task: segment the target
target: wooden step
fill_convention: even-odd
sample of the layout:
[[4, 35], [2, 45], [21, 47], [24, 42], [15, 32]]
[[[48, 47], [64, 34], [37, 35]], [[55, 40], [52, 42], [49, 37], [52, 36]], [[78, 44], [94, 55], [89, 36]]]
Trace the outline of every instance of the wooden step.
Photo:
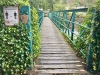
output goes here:
[[42, 43], [42, 45], [57, 45], [55, 44], [62, 45], [62, 44], [65, 45], [65, 44], [70, 45], [67, 43], [60, 43], [62, 42], [56, 43], [57, 42], [53, 43]]
[[73, 54], [73, 52], [59, 52], [57, 51], [58, 52], [47, 51], [49, 52], [45, 51], [41, 51], [40, 53], [44, 53], [51, 54]]
[[57, 57], [60, 56], [58, 57], [65, 56], [75, 56], [75, 53], [71, 54], [63, 54], [59, 53], [61, 54], [40, 54], [41, 58], [42, 56], [49, 57]]
[[82, 68], [82, 65], [72, 64], [63, 64], [59, 65], [35, 65], [36, 68], [41, 69], [73, 69]]
[[74, 64], [81, 63], [81, 61], [75, 60], [66, 60], [68, 61], [64, 60], [56, 60], [58, 61], [54, 60], [42, 60], [41, 59], [40, 64]]
[[87, 71], [86, 71], [82, 69], [79, 70], [75, 69], [55, 69], [53, 70], [36, 70], [37, 74], [38, 73], [44, 74], [42, 73], [46, 74], [44, 73], [51, 74], [78, 74], [83, 75], [81, 74], [87, 75], [88, 74]]
[[37, 59], [46, 60], [44, 59], [51, 60], [57, 60], [55, 59], [64, 60], [68, 60], [66, 59], [75, 60], [76, 59], [77, 61], [77, 57], [71, 56], [66, 57], [62, 56], [63, 57], [40, 57]]
[[42, 46], [47, 45], [61, 45], [59, 46], [64, 45], [70, 45], [67, 43], [58, 43], [54, 42], [56, 43], [43, 43], [41, 44]]
[[74, 52], [74, 51], [67, 49], [69, 50], [63, 49], [41, 49], [41, 51], [52, 51], [52, 52], [56, 51], [60, 51], [65, 52], [65, 51]]
[[69, 45], [65, 44], [60, 44], [62, 45], [58, 44], [44, 44], [46, 45], [41, 45], [42, 48], [64, 48], [69, 49], [71, 47]]
[[69, 45], [63, 44], [47, 44], [43, 45], [42, 43], [41, 47], [57, 47], [55, 46], [62, 47], [69, 47]]
[[68, 47], [42, 47], [42, 49], [67, 49], [65, 50], [69, 49], [70, 51], [70, 48]]

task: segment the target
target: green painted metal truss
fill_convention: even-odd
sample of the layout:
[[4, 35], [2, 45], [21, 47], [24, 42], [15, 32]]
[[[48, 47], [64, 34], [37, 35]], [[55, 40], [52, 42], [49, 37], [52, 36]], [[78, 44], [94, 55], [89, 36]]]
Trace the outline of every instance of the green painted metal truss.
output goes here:
[[[60, 31], [61, 29], [62, 34], [63, 32], [65, 36], [66, 35], [67, 38], [71, 41], [74, 46], [76, 45], [78, 40], [81, 39], [83, 42], [83, 44], [85, 40], [84, 40], [83, 36], [86, 31], [86, 30], [90, 30], [90, 34], [93, 34], [93, 30], [94, 24], [91, 25], [91, 27], [89, 27], [86, 25], [82, 25], [82, 23], [78, 22], [77, 22], [77, 17], [79, 17], [75, 14], [79, 13], [83, 13], [83, 14], [87, 12], [88, 8], [84, 8], [80, 9], [68, 10], [57, 11], [54, 11], [49, 13], [49, 17], [54, 23], [58, 28]], [[86, 68], [91, 74], [99, 72], [98, 70], [100, 69], [96, 70], [95, 72], [93, 69], [93, 60], [95, 62], [99, 62], [100, 63], [100, 60], [95, 61], [92, 59], [93, 53], [92, 49], [93, 45], [91, 42], [89, 42], [88, 47], [87, 53], [84, 53], [87, 51], [83, 52], [85, 51], [80, 49], [77, 51], [80, 52], [82, 55], [83, 56], [85, 57], [85, 61], [87, 61], [86, 64], [87, 65]], [[82, 32], [78, 32], [78, 28], [81, 27], [83, 29]], [[94, 20], [95, 12], [95, 10], [93, 10], [94, 16], [93, 14], [93, 19], [91, 20]], [[99, 65], [100, 65], [99, 63], [97, 66], [99, 69]], [[81, 18], [78, 19], [79, 21]], [[81, 16], [83, 16], [82, 14]]]

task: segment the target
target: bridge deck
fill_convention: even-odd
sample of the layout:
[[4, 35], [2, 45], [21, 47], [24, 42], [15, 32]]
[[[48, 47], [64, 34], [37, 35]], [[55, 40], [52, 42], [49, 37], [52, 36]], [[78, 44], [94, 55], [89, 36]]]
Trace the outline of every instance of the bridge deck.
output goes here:
[[76, 54], [69, 44], [65, 42], [64, 38], [63, 37], [59, 31], [56, 27], [50, 20], [50, 19], [46, 17], [45, 19], [44, 17], [43, 23], [41, 29], [42, 40], [40, 41], [42, 42], [41, 47], [42, 45], [41, 49], [41, 53], [40, 56], [37, 61], [37, 64], [35, 66], [36, 70], [35, 71], [35, 75], [74, 75], [72, 74], [77, 75], [88, 75], [87, 71], [84, 70], [82, 62], [76, 55]]

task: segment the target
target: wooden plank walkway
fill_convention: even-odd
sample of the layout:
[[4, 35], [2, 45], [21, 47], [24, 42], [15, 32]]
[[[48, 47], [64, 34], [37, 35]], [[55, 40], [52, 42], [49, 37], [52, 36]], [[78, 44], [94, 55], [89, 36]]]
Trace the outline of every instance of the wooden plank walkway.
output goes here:
[[68, 43], [66, 43], [63, 37], [59, 31], [56, 27], [50, 20], [48, 17], [45, 17], [43, 21], [43, 23], [41, 29], [42, 40], [40, 41], [42, 42], [41, 45], [41, 52], [40, 57], [39, 57], [35, 66], [36, 70], [35, 68], [35, 75], [74, 75], [72, 74], [77, 75], [88, 75], [87, 71], [85, 71], [83, 67], [82, 62], [77, 56], [76, 58], [76, 54], [72, 49]]

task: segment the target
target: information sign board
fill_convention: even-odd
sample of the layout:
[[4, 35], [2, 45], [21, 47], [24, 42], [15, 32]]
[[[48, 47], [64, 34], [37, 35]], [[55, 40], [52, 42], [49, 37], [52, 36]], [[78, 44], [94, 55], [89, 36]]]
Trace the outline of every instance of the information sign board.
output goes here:
[[19, 16], [18, 7], [12, 6], [7, 6], [9, 7], [5, 7], [3, 8], [4, 12], [5, 24], [7, 26], [13, 26], [14, 24], [18, 24], [19, 22]]

